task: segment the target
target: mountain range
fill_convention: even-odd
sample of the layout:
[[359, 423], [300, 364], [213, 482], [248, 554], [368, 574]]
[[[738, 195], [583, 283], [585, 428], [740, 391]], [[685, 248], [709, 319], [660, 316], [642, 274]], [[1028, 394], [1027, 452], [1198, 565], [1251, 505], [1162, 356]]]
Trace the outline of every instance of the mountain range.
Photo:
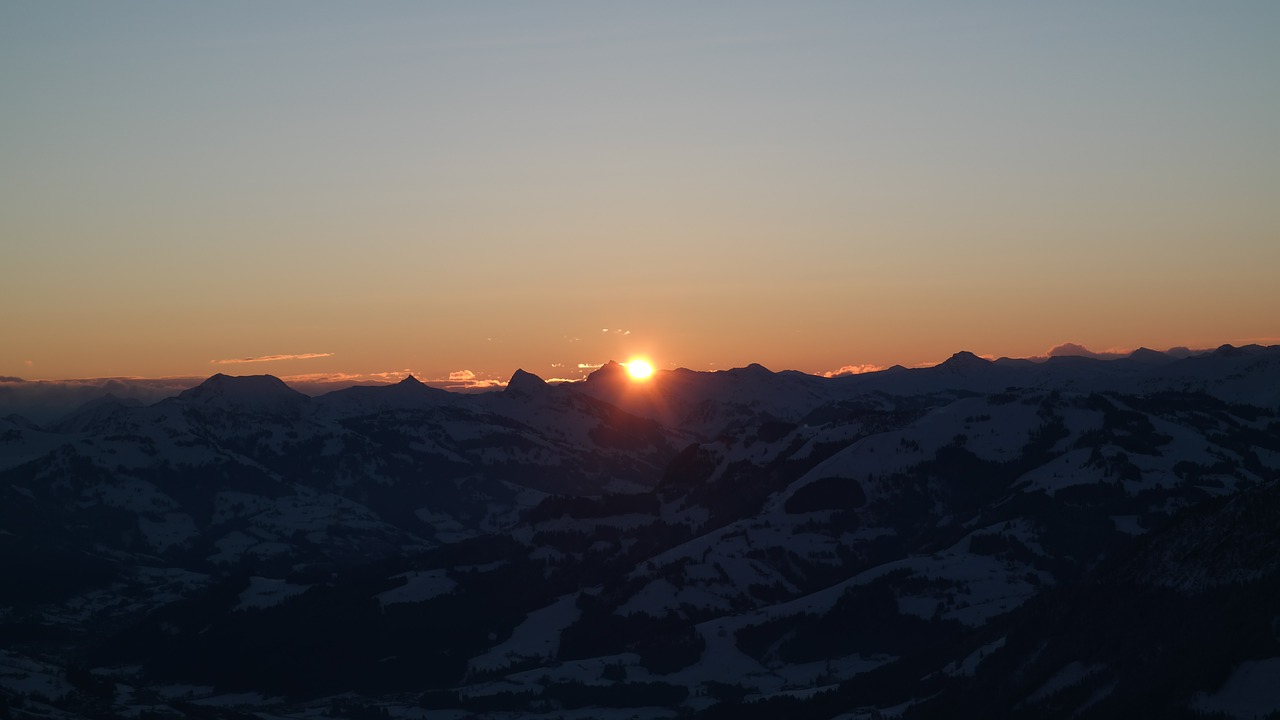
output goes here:
[[662, 371], [640, 382], [611, 362], [578, 383], [549, 384], [522, 370], [499, 392], [460, 395], [407, 380], [309, 397], [272, 376], [215, 377], [152, 405], [104, 396], [47, 423], [9, 415], [0, 426], [0, 717], [295, 718], [311, 717], [1008, 718], [1250, 717], [1280, 714], [1280, 347], [1225, 347], [1192, 356], [1141, 350], [1121, 359], [986, 360], [963, 351], [938, 366], [826, 378], [754, 365], [720, 372]]

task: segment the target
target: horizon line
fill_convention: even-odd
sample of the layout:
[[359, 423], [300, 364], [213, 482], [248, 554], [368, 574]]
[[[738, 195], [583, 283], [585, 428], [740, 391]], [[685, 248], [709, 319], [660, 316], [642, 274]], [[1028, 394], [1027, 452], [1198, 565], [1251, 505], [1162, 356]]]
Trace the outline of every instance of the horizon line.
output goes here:
[[[1280, 347], [1280, 343], [1267, 345], [1252, 343], [1237, 346], [1230, 343], [1224, 343], [1212, 348], [1192, 348], [1177, 345], [1161, 351], [1143, 347], [1133, 348], [1114, 348], [1096, 352], [1074, 343], [1063, 343], [1052, 348], [1044, 354], [1021, 357], [999, 356], [989, 353], [981, 354], [962, 349], [943, 360], [920, 363], [908, 366], [900, 364], [881, 366], [871, 364], [845, 365], [835, 370], [814, 372], [792, 369], [774, 370], [756, 362], [715, 370], [698, 370], [682, 366], [655, 370], [662, 373], [681, 371], [700, 373], [713, 373], [744, 369], [757, 364], [772, 373], [788, 372], [826, 379], [878, 373], [897, 368], [908, 370], [925, 369], [939, 366], [956, 357], [967, 354], [989, 362], [997, 362], [1002, 360], [1041, 363], [1060, 358], [1080, 358], [1102, 361], [1125, 359], [1142, 350], [1168, 355], [1176, 350], [1175, 359], [1211, 353], [1224, 348], [1235, 349], [1251, 347], [1269, 348]], [[519, 367], [502, 379], [495, 377], [481, 378], [467, 370], [452, 372], [449, 376], [424, 379], [412, 370], [354, 373], [340, 371], [296, 374], [257, 373], [256, 375], [274, 377], [289, 385], [316, 386], [332, 385], [377, 387], [396, 384], [411, 377], [425, 385], [447, 390], [475, 391], [502, 389], [516, 372], [522, 371], [535, 376], [549, 384], [569, 384], [583, 382], [602, 367], [612, 364], [623, 365], [627, 363], [610, 359], [580, 378], [548, 377]], [[113, 381], [144, 384], [155, 383], [194, 381], [198, 384], [214, 376], [249, 377], [254, 375], [233, 375], [217, 372], [211, 375], [195, 374], [170, 374], [153, 376], [131, 375], [113, 375], [60, 378], [26, 378], [15, 376], [0, 376], [0, 384], [105, 384]], [[467, 373], [468, 378], [456, 377], [461, 373]]]

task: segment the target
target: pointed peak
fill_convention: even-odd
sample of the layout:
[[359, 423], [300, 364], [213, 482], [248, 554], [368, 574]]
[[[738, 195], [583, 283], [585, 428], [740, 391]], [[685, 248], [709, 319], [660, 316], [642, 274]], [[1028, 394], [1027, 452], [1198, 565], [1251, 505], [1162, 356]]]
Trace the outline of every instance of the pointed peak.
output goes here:
[[627, 376], [627, 371], [621, 364], [613, 360], [609, 360], [607, 363], [588, 375], [585, 382], [612, 382], [623, 379]]
[[402, 387], [420, 387], [425, 385], [417, 379], [414, 375], [410, 374], [395, 385]]
[[510, 379], [508, 387], [512, 384], [534, 382], [543, 385], [547, 384], [541, 377], [533, 373], [527, 372], [521, 368], [516, 370]]
[[503, 392], [507, 394], [518, 395], [528, 395], [539, 391], [547, 387], [547, 383], [542, 378], [535, 374], [527, 372], [522, 369], [517, 369], [513, 374]]

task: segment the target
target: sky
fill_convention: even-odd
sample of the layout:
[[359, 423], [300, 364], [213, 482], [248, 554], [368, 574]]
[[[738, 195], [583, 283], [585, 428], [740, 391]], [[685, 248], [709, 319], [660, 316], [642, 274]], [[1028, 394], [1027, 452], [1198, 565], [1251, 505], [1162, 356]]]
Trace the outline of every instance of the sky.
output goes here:
[[723, 369], [753, 363], [808, 372], [937, 362], [962, 349], [989, 356], [1033, 357], [1067, 341], [1100, 350], [1280, 342], [1280, 2], [558, 2], [532, 3], [128, 2], [8, 2], [0, 5], [0, 376], [42, 379], [272, 373], [276, 376], [504, 380], [518, 367], [547, 378], [575, 378], [604, 361], [646, 356], [659, 368]]

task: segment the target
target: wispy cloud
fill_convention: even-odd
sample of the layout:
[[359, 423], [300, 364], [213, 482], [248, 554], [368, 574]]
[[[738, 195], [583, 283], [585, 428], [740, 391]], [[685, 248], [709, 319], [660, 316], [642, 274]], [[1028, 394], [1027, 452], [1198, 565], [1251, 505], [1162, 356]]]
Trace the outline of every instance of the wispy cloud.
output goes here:
[[298, 360], [331, 357], [335, 353], [303, 353], [301, 354], [279, 354], [254, 357], [211, 360], [211, 364], [216, 364], [220, 365], [233, 364], [272, 362], [290, 360]]
[[451, 385], [446, 387], [446, 389], [462, 389], [471, 390], [493, 388], [503, 388], [508, 385], [508, 381], [493, 379], [486, 379], [482, 380], [475, 380], [467, 381], [458, 385]]
[[603, 363], [581, 363], [581, 362], [576, 365], [580, 369], [592, 370], [597, 369], [603, 367]]
[[466, 391], [505, 388], [508, 381], [494, 378], [482, 378], [472, 371], [468, 370], [449, 372], [447, 380], [437, 380], [429, 383], [447, 390], [457, 390]]
[[400, 371], [389, 371], [374, 373], [369, 373], [368, 376], [372, 380], [391, 383], [403, 380], [414, 373], [409, 369], [405, 369]]
[[834, 371], [830, 371], [822, 373], [823, 376], [829, 378], [838, 376], [862, 374], [867, 373], [876, 372], [886, 369], [882, 366], [871, 364], [861, 364], [857, 365], [846, 365]]
[[300, 383], [306, 384], [351, 383], [359, 382], [367, 378], [361, 374], [335, 372], [331, 373], [312, 373], [281, 376], [281, 380], [289, 384]]

